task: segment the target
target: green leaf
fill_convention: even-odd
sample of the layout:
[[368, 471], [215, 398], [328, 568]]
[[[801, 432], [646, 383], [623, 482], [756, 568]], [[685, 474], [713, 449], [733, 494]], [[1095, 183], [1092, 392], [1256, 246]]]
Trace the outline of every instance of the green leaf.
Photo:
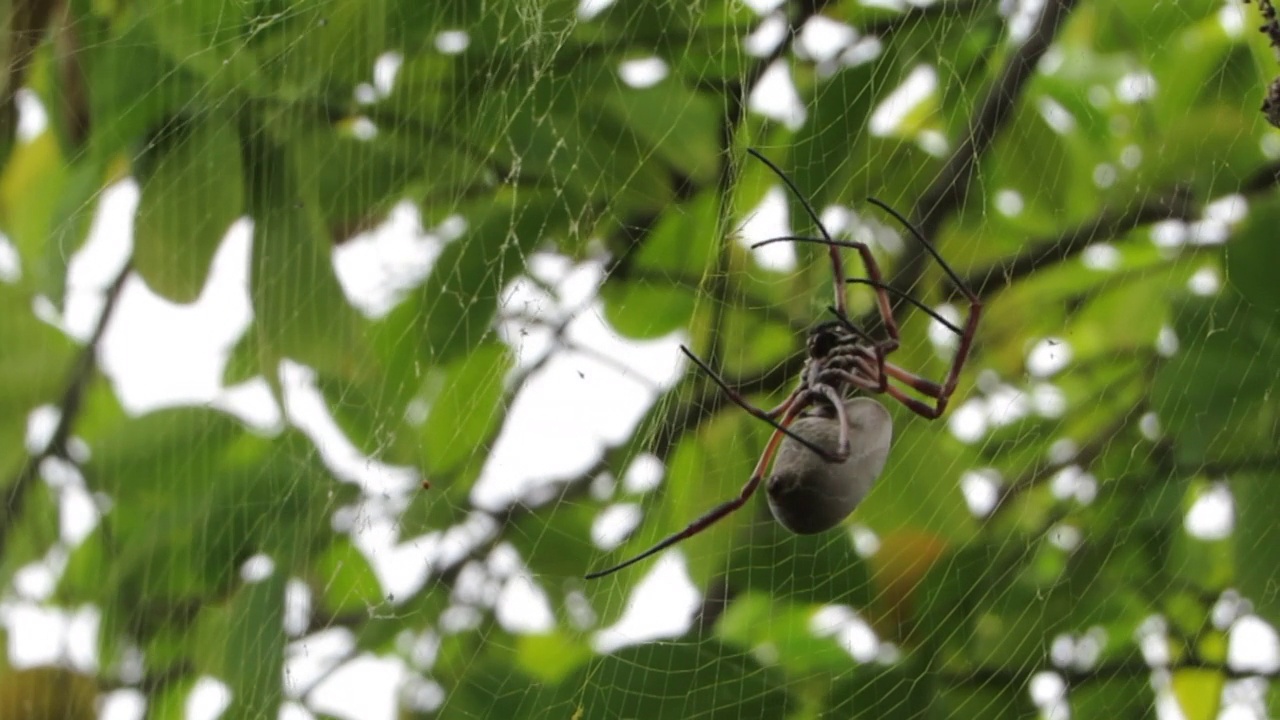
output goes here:
[[[703, 423], [696, 432], [685, 435], [668, 460], [663, 492], [660, 499], [644, 506], [645, 516], [636, 532], [605, 560], [598, 561], [599, 565], [611, 564], [647, 549], [666, 536], [682, 529], [715, 506], [737, 494], [750, 475], [766, 436], [768, 426], [749, 416], [744, 416], [734, 407]], [[763, 505], [764, 499], [758, 493], [751, 503], [697, 535], [678, 546], [688, 562], [690, 574], [697, 584], [707, 583], [721, 569], [742, 530], [757, 521], [752, 512], [752, 504]], [[641, 571], [652, 566], [651, 560], [619, 573], [620, 577], [638, 579]], [[593, 590], [607, 592], [608, 582], [592, 585]]]
[[[797, 604], [845, 604], [860, 608], [871, 604], [875, 596], [867, 562], [856, 552], [849, 532], [840, 530], [816, 535], [794, 535], [771, 519], [752, 525], [752, 533], [733, 551], [725, 577], [730, 586], [746, 592], [755, 591], [765, 593], [779, 601], [785, 600]], [[744, 510], [762, 517], [768, 515], [767, 507]]]
[[[100, 602], [121, 603], [137, 624], [169, 622], [138, 601], [175, 605], [223, 592], [234, 582], [240, 564], [254, 553], [267, 553], [287, 572], [302, 568], [333, 539], [329, 518], [334, 508], [355, 498], [355, 487], [337, 484], [325, 469], [309, 439], [292, 430], [272, 440], [251, 434], [235, 418], [205, 408], [181, 408], [153, 413], [101, 429], [104, 435], [86, 438], [96, 450], [84, 471], [94, 490], [107, 493], [116, 505], [104, 521], [111, 561], [104, 579], [99, 566], [94, 580], [86, 586], [80, 579], [67, 583], [68, 593], [76, 586]], [[78, 565], [93, 573], [92, 565]]]
[[368, 367], [360, 358], [365, 346], [358, 341], [363, 321], [347, 300], [334, 273], [329, 235], [317, 203], [313, 177], [301, 176], [288, 153], [271, 147], [260, 137], [251, 152], [247, 193], [254, 223], [254, 234], [250, 259], [250, 296], [254, 311], [258, 345], [274, 359], [289, 358], [328, 373], [349, 377]]
[[1236, 517], [1233, 538], [1236, 559], [1235, 574], [1239, 589], [1261, 615], [1274, 624], [1280, 621], [1280, 563], [1276, 563], [1276, 549], [1280, 547], [1280, 527], [1275, 523], [1276, 512], [1280, 510], [1280, 461], [1272, 461], [1272, 471], [1242, 472], [1231, 478], [1230, 486], [1232, 490]]
[[323, 394], [328, 410], [341, 431], [363, 454], [387, 463], [410, 465], [416, 464], [421, 453], [416, 429], [405, 421], [406, 407], [400, 398], [387, 391], [384, 378], [366, 381], [362, 372], [361, 377], [355, 380], [320, 373], [316, 379], [317, 389]]
[[512, 366], [511, 354], [505, 345], [494, 342], [485, 342], [444, 369], [441, 393], [431, 401], [431, 408], [422, 429], [422, 450], [428, 476], [452, 472], [465, 458], [485, 452], [482, 443], [492, 434], [492, 428], [504, 417], [500, 407], [505, 394], [505, 378]]
[[962, 720], [980, 717], [993, 720], [1013, 720], [1037, 716], [1038, 709], [1033, 705], [1027, 689], [1019, 684], [1009, 683], [1002, 684], [990, 683], [982, 684], [970, 683], [943, 687], [939, 691], [930, 707], [929, 717]]
[[139, 4], [138, 16], [146, 23], [151, 31], [149, 40], [174, 63], [203, 79], [205, 92], [227, 93], [244, 92], [254, 95], [265, 95], [270, 91], [258, 70], [252, 48], [245, 41], [260, 29], [255, 20], [248, 17], [249, 3], [227, 3], [220, 0], [185, 0], [178, 2], [163, 0], [149, 0]]
[[720, 112], [707, 96], [695, 92], [672, 78], [647, 88], [629, 87], [620, 83], [601, 98], [601, 102], [615, 113], [621, 121], [660, 156], [663, 161], [689, 179], [699, 184], [710, 184], [715, 180], [722, 159], [716, 149], [718, 126]]
[[776, 677], [745, 655], [711, 640], [695, 643], [683, 642], [645, 645], [624, 649], [591, 664], [562, 684], [564, 700], [559, 708], [570, 711], [580, 704], [585, 718], [602, 714], [639, 718], [698, 718], [734, 720], [744, 717], [761, 718], [785, 718], [796, 706]]
[[55, 490], [41, 481], [26, 488], [21, 513], [5, 528], [6, 540], [3, 555], [0, 559], [0, 577], [11, 581], [23, 567], [31, 563], [43, 563], [46, 555], [60, 544], [59, 521], [59, 497]]
[[155, 45], [151, 28], [141, 21], [126, 19], [108, 29], [95, 21], [85, 25], [87, 43], [84, 49], [87, 54], [81, 64], [87, 74], [86, 83], [91, 123], [90, 153], [99, 158], [110, 158], [134, 143], [140, 142], [164, 120], [180, 110], [191, 110], [193, 99], [201, 98], [208, 87], [205, 81], [190, 73], [185, 66], [172, 63]]
[[1274, 230], [1280, 223], [1280, 203], [1274, 198], [1267, 196], [1250, 205], [1248, 215], [1232, 237], [1230, 246], [1224, 251], [1226, 263], [1226, 277], [1231, 286], [1261, 311], [1280, 311], [1280, 283], [1276, 283], [1272, 269], [1280, 266], [1280, 244], [1274, 242]]
[[960, 477], [964, 469], [977, 465], [972, 447], [964, 446], [949, 437], [939, 437], [929, 424], [914, 414], [889, 403], [894, 416], [893, 447], [884, 471], [862, 504], [854, 511], [853, 520], [865, 524], [881, 534], [901, 528], [912, 528], [925, 531], [949, 542], [964, 542], [971, 538], [977, 529], [975, 518], [969, 510], [960, 489]]
[[222, 384], [229, 387], [241, 384], [263, 375], [272, 373], [272, 364], [260, 346], [257, 332], [244, 332], [237, 340], [231, 349], [223, 369]]
[[365, 611], [382, 604], [385, 593], [376, 574], [366, 557], [345, 537], [334, 542], [315, 559], [310, 571], [310, 584], [326, 611], [336, 614]]
[[859, 720], [876, 720], [882, 718], [928, 718], [936, 700], [935, 693], [929, 685], [922, 683], [916, 667], [882, 667], [875, 665], [856, 666], [830, 687], [826, 704], [830, 714], [841, 717], [850, 717]]
[[[716, 631], [726, 643], [746, 651], [769, 656], [792, 677], [809, 677], [816, 673], [828, 673], [832, 678], [848, 671], [855, 662], [836, 638], [837, 628], [821, 628], [814, 625], [815, 606], [776, 602], [768, 595], [761, 593], [749, 593], [736, 597], [717, 625]], [[830, 630], [823, 635], [818, 634], [824, 630]]]
[[435, 142], [432, 138], [417, 136], [393, 125], [378, 125], [372, 138], [357, 137], [351, 123], [300, 128], [290, 134], [291, 151], [306, 168], [305, 173], [315, 177], [319, 207], [325, 218], [325, 223], [338, 241], [376, 225], [396, 203], [411, 194], [411, 188], [425, 192], [454, 190], [465, 186], [466, 171], [475, 171], [471, 161], [456, 147]]
[[[546, 634], [522, 635], [517, 637], [516, 657], [520, 668], [529, 675], [545, 682], [554, 683], [560, 682], [571, 673], [590, 662], [594, 654], [588, 645], [561, 632], [555, 631]], [[518, 579], [513, 582], [523, 582]]]
[[32, 312], [32, 298], [25, 288], [0, 282], [0, 347], [0, 479], [11, 480], [27, 456], [26, 445], [28, 414], [41, 404], [53, 402], [57, 399], [71, 369], [71, 361], [74, 345], [62, 332], [37, 318]]
[[297, 5], [278, 13], [264, 13], [250, 20], [250, 46], [261, 63], [261, 71], [275, 83], [274, 93], [283, 98], [317, 97], [347, 100], [358, 82], [372, 80], [372, 67], [377, 56], [388, 49], [387, 0], [334, 0], [326, 3]]
[[1274, 329], [1280, 325], [1280, 313], [1248, 306], [1228, 288], [1221, 297], [1187, 301], [1175, 310], [1175, 330], [1182, 346], [1178, 353], [1163, 364], [1156, 375], [1151, 392], [1153, 404], [1168, 432], [1177, 440], [1177, 459], [1193, 468], [1208, 463], [1227, 463], [1234, 459], [1255, 458], [1274, 446], [1280, 430], [1280, 379], [1274, 369], [1280, 366], [1280, 340]]
[[53, 221], [43, 263], [47, 275], [42, 290], [57, 300], [60, 307], [66, 292], [66, 275], [69, 261], [83, 246], [88, 236], [96, 212], [106, 174], [103, 165], [92, 158], [82, 158], [71, 164], [65, 185], [54, 208]]
[[249, 441], [265, 452], [269, 444], [259, 439], [249, 440], [242, 423], [231, 415], [209, 408], [180, 407], [160, 410], [127, 420], [122, 418], [113, 425], [100, 427], [101, 436], [89, 436], [95, 450], [89, 464], [99, 489], [129, 505], [149, 498], [166, 499], [189, 482], [199, 487], [191, 478], [207, 473], [235, 443]]
[[610, 283], [602, 292], [606, 320], [617, 332], [626, 337], [641, 340], [662, 337], [686, 326], [692, 318], [697, 301], [693, 294], [681, 288], [661, 284], [657, 281], [636, 280], [636, 281]]
[[1100, 681], [1083, 683], [1071, 687], [1068, 696], [1072, 717], [1085, 718], [1113, 717], [1118, 718], [1141, 718], [1154, 716], [1155, 698], [1149, 681], [1145, 679], [1129, 679], [1105, 676], [1106, 669], [1102, 667], [1099, 671]]
[[163, 135], [140, 161], [141, 194], [135, 222], [133, 263], [135, 269], [154, 292], [177, 303], [194, 302], [202, 291], [214, 256], [229, 226], [244, 210], [244, 185], [239, 134], [231, 118], [218, 114], [207, 114], [192, 119]]
[[719, 234], [715, 193], [706, 192], [698, 195], [683, 212], [663, 212], [640, 247], [626, 250], [627, 255], [615, 278], [601, 288], [605, 319], [620, 333], [631, 338], [644, 339], [662, 336], [688, 324], [693, 314], [698, 294], [705, 289], [701, 286], [710, 281], [706, 274], [723, 242], [732, 242]]
[[224, 613], [224, 635], [206, 639], [211, 646], [205, 657], [205, 669], [214, 671], [230, 687], [232, 698], [222, 717], [245, 720], [276, 716], [284, 699], [283, 666], [286, 641], [283, 624], [286, 575], [277, 568], [268, 578], [243, 585], [220, 613]]
[[487, 337], [503, 290], [509, 281], [523, 271], [526, 258], [544, 240], [549, 230], [568, 227], [569, 210], [562, 195], [550, 191], [504, 188], [493, 197], [464, 214], [470, 224], [465, 234], [448, 245], [437, 260], [425, 284], [413, 302], [400, 305], [388, 319], [389, 324], [404, 323], [417, 327], [420, 334], [418, 349], [420, 359], [433, 366], [450, 362], [477, 346]]
[[1123, 0], [1097, 7], [1095, 23], [1087, 27], [1094, 31], [1094, 40], [1100, 48], [1113, 52], [1122, 49], [1127, 52], [1149, 56], [1168, 49], [1175, 41], [1174, 36], [1191, 24], [1215, 12], [1219, 6], [1207, 0], [1191, 0], [1177, 7], [1168, 7], [1135, 0]]
[[543, 578], [552, 583], [561, 578], [580, 577], [589, 570], [596, 569], [590, 564], [596, 562], [599, 551], [592, 542], [592, 530], [597, 514], [594, 508], [588, 505], [557, 503], [548, 508], [542, 508], [521, 517], [508, 537], [536, 577]]
[[15, 147], [0, 179], [0, 200], [3, 204], [3, 230], [21, 258], [27, 273], [34, 277], [26, 283], [33, 288], [42, 289], [58, 284], [52, 279], [55, 274], [43, 263], [48, 254], [50, 235], [55, 224], [54, 209], [58, 207], [67, 184], [70, 170], [52, 133], [44, 132], [32, 140]]

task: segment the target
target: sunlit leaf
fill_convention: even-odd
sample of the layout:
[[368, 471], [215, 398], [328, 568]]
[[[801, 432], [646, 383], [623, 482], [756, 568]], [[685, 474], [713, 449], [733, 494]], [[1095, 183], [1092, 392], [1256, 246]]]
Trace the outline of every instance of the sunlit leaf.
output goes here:
[[311, 568], [313, 590], [318, 590], [327, 611], [335, 613], [365, 611], [380, 604], [385, 596], [378, 578], [368, 560], [350, 541], [340, 540], [329, 547], [316, 560]]
[[846, 672], [853, 661], [840, 639], [843, 630], [838, 627], [823, 627], [816, 622], [815, 614], [817, 607], [774, 603], [767, 594], [748, 594], [736, 598], [718, 623], [717, 631], [726, 643], [747, 651], [776, 656], [776, 662], [787, 672], [799, 677], [818, 672], [827, 672], [834, 676]]
[[1189, 720], [1210, 720], [1217, 717], [1222, 700], [1222, 692], [1226, 679], [1220, 671], [1209, 669], [1186, 668], [1175, 671], [1172, 676], [1172, 689], [1183, 715]]
[[502, 418], [499, 405], [504, 395], [504, 380], [512, 362], [509, 351], [502, 345], [485, 343], [447, 367], [441, 380], [442, 390], [433, 400], [422, 430], [422, 450], [428, 475], [451, 472], [465, 458], [475, 455], [494, 424]]
[[528, 674], [548, 682], [559, 682], [576, 669], [589, 662], [593, 655], [590, 648], [559, 633], [521, 635], [518, 640], [517, 655], [521, 669]]

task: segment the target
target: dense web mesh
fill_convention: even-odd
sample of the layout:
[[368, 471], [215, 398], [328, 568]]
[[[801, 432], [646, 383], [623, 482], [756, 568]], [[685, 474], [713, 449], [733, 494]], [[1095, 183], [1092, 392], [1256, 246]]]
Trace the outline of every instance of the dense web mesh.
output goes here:
[[[1280, 670], [1274, 512], [1280, 505], [1280, 295], [1273, 280], [1278, 137], [1260, 110], [1277, 57], [1258, 27], [1272, 10], [1238, 2], [705, 2], [322, 0], [311, 2], [14, 3], [9, 14], [0, 197], [0, 543], [8, 653], [0, 678], [0, 717], [568, 717], [572, 718], [1267, 717], [1280, 712], [1271, 682]], [[907, 372], [941, 384], [960, 346], [969, 303], [916, 231], [982, 301], [984, 311], [948, 411], [933, 421], [883, 393], [894, 427], [887, 465], [850, 518], [828, 532], [795, 536], [772, 519], [763, 492], [695, 537], [610, 576], [583, 578], [648, 549], [743, 489], [772, 433], [687, 359], [682, 344], [760, 409], [781, 404], [801, 378], [807, 334], [842, 293], [851, 323], [876, 340], [887, 336], [873, 286], [837, 286], [826, 246], [768, 238], [824, 235], [867, 245], [883, 275], [902, 342], [887, 358]], [[840, 250], [844, 275], [869, 277], [857, 251]]]

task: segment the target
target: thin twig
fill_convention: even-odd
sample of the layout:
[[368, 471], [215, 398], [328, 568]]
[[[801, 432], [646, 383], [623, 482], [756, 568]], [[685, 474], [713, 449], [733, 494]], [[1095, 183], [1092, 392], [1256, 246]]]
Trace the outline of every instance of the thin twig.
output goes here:
[[[981, 297], [985, 297], [1047, 267], [1067, 260], [1077, 255], [1090, 245], [1122, 235], [1138, 227], [1163, 220], [1190, 220], [1196, 211], [1189, 188], [1179, 186], [1167, 193], [1155, 196], [1134, 206], [1122, 208], [1104, 208], [1100, 213], [1055, 237], [1029, 241], [1023, 251], [967, 275], [961, 279]], [[956, 297], [959, 293], [952, 289], [951, 296]]]
[[103, 309], [90, 337], [72, 364], [64, 390], [58, 404], [59, 417], [49, 440], [41, 451], [29, 457], [9, 486], [5, 501], [0, 507], [0, 557], [4, 556], [10, 529], [22, 513], [27, 497], [40, 477], [40, 467], [46, 459], [65, 456], [67, 443], [79, 414], [84, 397], [97, 368], [97, 350], [115, 309], [124, 284], [131, 271], [131, 264], [127, 263], [106, 289]]
[[335, 657], [330, 664], [308, 683], [292, 693], [293, 697], [305, 704], [309, 695], [341, 669], [358, 656], [364, 649], [360, 647], [359, 643], [351, 643], [353, 644]]
[[969, 671], [945, 670], [938, 673], [938, 678], [945, 683], [952, 685], [1017, 687], [1029, 683], [1035, 675], [1046, 671], [1059, 674], [1069, 687], [1096, 682], [1105, 682], [1125, 678], [1145, 679], [1150, 677], [1151, 673], [1159, 671], [1171, 673], [1186, 669], [1211, 670], [1233, 680], [1252, 678], [1267, 678], [1274, 679], [1280, 676], [1278, 672], [1255, 672], [1235, 669], [1226, 663], [1211, 662], [1192, 657], [1180, 660], [1176, 665], [1151, 665], [1141, 660], [1120, 661], [1085, 670], [1074, 668], [1052, 667], [1032, 667], [1009, 669], [988, 666], [976, 667]]
[[972, 173], [979, 159], [991, 146], [999, 132], [1009, 120], [1027, 82], [1031, 77], [1038, 62], [1048, 49], [1076, 0], [1050, 0], [1044, 7], [1038, 24], [1033, 32], [1013, 54], [983, 99], [977, 111], [970, 120], [968, 131], [963, 140], [918, 202], [919, 225], [926, 236], [932, 236], [940, 219], [962, 205], [970, 189]]
[[1028, 469], [1011, 482], [1002, 486], [994, 504], [984, 519], [988, 522], [1000, 516], [1002, 512], [1016, 497], [1050, 479], [1059, 472], [1069, 467], [1076, 466], [1087, 469], [1094, 463], [1125, 428], [1130, 427], [1132, 413], [1123, 413], [1112, 424], [1094, 436], [1067, 459], [1062, 461], [1039, 464]]
[[[969, 192], [978, 162], [1011, 117], [1026, 84], [1075, 4], [1075, 0], [1048, 0], [1033, 32], [1012, 55], [972, 116], [965, 137], [919, 200], [913, 215], [920, 220], [916, 225], [926, 237], [935, 237], [944, 219], [962, 206]], [[912, 288], [922, 275], [928, 256], [918, 248], [908, 253], [898, 273], [898, 287]]]

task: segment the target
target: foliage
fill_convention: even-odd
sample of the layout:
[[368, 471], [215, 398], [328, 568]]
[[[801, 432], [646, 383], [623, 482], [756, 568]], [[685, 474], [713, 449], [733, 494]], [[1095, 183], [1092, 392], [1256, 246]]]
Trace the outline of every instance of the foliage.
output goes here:
[[[51, 564], [57, 585], [41, 604], [99, 609], [97, 688], [139, 688], [154, 709], [179, 708], [199, 676], [219, 678], [232, 693], [226, 717], [273, 717], [286, 699], [309, 700], [282, 675], [286, 658], [317, 632], [341, 628], [361, 652], [403, 659], [411, 687], [437, 687], [434, 704], [403, 698], [405, 717], [1025, 717], [1034, 712], [1032, 680], [1056, 672], [1074, 717], [1151, 716], [1157, 696], [1175, 698], [1191, 720], [1217, 716], [1225, 683], [1278, 672], [1228, 663], [1228, 627], [1245, 615], [1280, 623], [1274, 513], [1280, 506], [1280, 298], [1274, 130], [1257, 111], [1274, 59], [1251, 7], [1207, 2], [1050, 2], [1044, 15], [1003, 17], [1004, 3], [948, 1], [897, 11], [849, 0], [784, 4], [766, 19], [738, 1], [618, 3], [587, 13], [576, 2], [189, 0], [16, 2], [8, 39], [0, 224], [20, 268], [0, 282], [1, 565], [10, 594], [22, 569]], [[752, 146], [783, 166], [816, 207], [847, 206], [881, 238], [892, 232], [861, 201], [873, 194], [907, 213], [984, 298], [985, 315], [949, 419], [930, 423], [894, 403], [895, 446], [884, 474], [845, 531], [795, 538], [773, 526], [759, 501], [680, 547], [704, 603], [683, 636], [604, 653], [591, 638], [620, 618], [647, 565], [587, 585], [580, 573], [647, 547], [739, 489], [768, 433], [695, 372], [659, 392], [628, 439], [606, 448], [588, 470], [495, 509], [476, 502], [474, 488], [530, 376], [502, 328], [522, 320], [503, 297], [540, 255], [603, 268], [598, 311], [615, 332], [637, 342], [680, 332], [764, 407], [785, 398], [800, 366], [804, 328], [822, 314], [832, 290], [824, 250], [798, 246], [794, 273], [762, 268], [734, 234], [778, 180], [745, 153]], [[371, 460], [413, 469], [430, 484], [387, 497], [349, 481], [291, 414], [270, 431], [209, 405], [127, 411], [96, 364], [100, 338], [127, 280], [179, 305], [200, 298], [224, 235], [245, 216], [253, 223], [247, 294], [254, 317], [227, 360], [226, 385], [263, 379], [285, 408], [284, 366], [307, 368], [340, 430]], [[441, 241], [430, 271], [385, 314], [361, 312], [334, 274], [334, 253], [408, 203]], [[97, 332], [74, 339], [46, 318], [66, 309], [68, 266], [87, 240], [103, 190], [129, 177], [141, 188], [129, 264], [109, 289]], [[361, 514], [388, 513], [402, 539], [464, 537], [411, 594], [389, 597], [359, 541]], [[932, 305], [956, 303], [945, 275], [909, 240], [875, 244], [893, 284]], [[521, 582], [549, 599], [555, 627], [531, 634], [505, 623], [490, 587]], [[928, 319], [904, 303], [900, 364], [942, 378], [950, 350], [930, 340]], [[922, 66], [935, 71], [938, 86], [886, 131], [870, 118]], [[770, 72], [786, 74], [806, 113], [787, 125], [750, 102]], [[601, 513], [624, 502], [643, 508], [640, 527], [608, 554], [590, 540]], [[1188, 530], [1189, 510], [1214, 493], [1234, 499], [1231, 533], [1209, 539]], [[90, 492], [100, 515], [89, 536], [70, 542], [58, 532], [69, 485]], [[837, 607], [874, 629], [880, 653], [861, 657], [839, 633], [814, 628]], [[50, 695], [51, 669], [0, 677], [6, 704]], [[824, 56], [804, 39], [823, 19], [856, 29], [846, 53]], [[34, 138], [14, 135], [21, 88], [34, 92], [49, 121]], [[635, 494], [613, 480], [655, 456], [665, 468], [659, 489]], [[780, 20], [789, 29], [775, 48], [748, 52], [745, 38]], [[628, 83], [623, 67], [656, 57], [666, 74], [649, 84]], [[983, 418], [981, 433], [953, 433], [959, 415]], [[523, 570], [505, 575], [495, 558], [514, 549]], [[793, 197], [789, 214], [798, 233], [809, 223]], [[391, 57], [397, 70], [390, 84], [374, 78]], [[1057, 353], [1070, 358], [1053, 372], [1040, 361]], [[37, 410], [53, 429], [29, 431]], [[301, 593], [306, 617], [288, 620]]]

